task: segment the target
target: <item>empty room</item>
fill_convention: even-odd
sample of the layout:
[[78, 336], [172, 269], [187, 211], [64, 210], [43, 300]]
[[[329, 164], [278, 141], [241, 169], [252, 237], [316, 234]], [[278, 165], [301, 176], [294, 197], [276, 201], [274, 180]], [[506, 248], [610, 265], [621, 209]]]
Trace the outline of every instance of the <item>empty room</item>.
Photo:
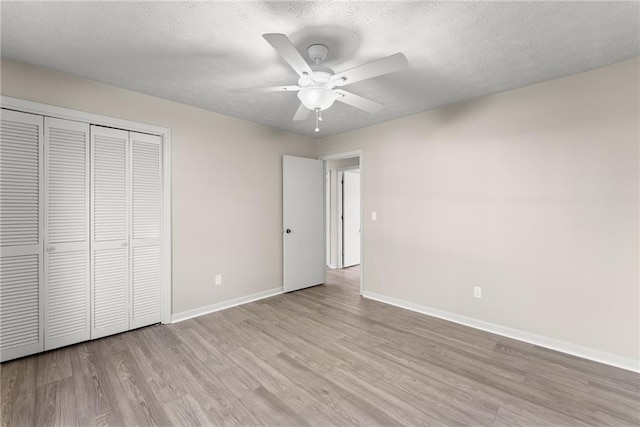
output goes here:
[[171, 1], [0, 1], [0, 426], [300, 426], [305, 425], [640, 426], [640, 2], [470, 1], [452, 2], [274, 1], [175, 2]]

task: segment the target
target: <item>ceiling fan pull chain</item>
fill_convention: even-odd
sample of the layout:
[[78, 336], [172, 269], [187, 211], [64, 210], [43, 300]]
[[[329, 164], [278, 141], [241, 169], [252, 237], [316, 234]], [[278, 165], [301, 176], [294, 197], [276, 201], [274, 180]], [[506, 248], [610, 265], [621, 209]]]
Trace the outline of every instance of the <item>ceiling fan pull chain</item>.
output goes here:
[[320, 109], [316, 109], [316, 123], [315, 132], [319, 132], [320, 128], [319, 130]]

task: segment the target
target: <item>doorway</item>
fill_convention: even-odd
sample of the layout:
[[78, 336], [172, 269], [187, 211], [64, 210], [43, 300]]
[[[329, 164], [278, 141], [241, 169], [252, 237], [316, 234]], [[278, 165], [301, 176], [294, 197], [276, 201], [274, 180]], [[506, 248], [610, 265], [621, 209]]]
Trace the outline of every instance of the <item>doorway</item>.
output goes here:
[[360, 295], [364, 291], [363, 268], [363, 251], [362, 202], [363, 198], [362, 189], [363, 176], [362, 157], [362, 151], [344, 153], [323, 157], [325, 168], [325, 197], [326, 263], [328, 272], [327, 279], [334, 278], [343, 282], [348, 279], [349, 283], [359, 286]]

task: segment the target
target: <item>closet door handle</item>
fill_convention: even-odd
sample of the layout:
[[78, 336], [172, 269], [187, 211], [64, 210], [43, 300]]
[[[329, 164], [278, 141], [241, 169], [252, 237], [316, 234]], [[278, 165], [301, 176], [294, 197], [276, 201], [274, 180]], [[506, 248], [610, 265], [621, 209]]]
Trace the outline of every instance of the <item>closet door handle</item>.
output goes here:
[[51, 245], [47, 247], [47, 252], [51, 252], [55, 251], [55, 246]]
[[129, 243], [125, 242], [121, 244], [122, 247], [126, 247], [129, 245], [127, 244]]

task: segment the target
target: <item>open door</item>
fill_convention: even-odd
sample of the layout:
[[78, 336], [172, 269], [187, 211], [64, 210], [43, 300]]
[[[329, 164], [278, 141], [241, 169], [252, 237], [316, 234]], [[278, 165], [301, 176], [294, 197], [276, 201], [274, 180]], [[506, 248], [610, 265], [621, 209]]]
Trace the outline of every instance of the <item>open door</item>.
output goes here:
[[360, 264], [360, 177], [359, 170], [348, 170], [343, 173], [342, 186], [342, 252], [343, 260], [342, 265], [344, 268]]
[[324, 166], [321, 160], [288, 156], [283, 156], [283, 251], [284, 291], [289, 292], [324, 283], [325, 279], [324, 240], [324, 208], [323, 204], [324, 192]]

